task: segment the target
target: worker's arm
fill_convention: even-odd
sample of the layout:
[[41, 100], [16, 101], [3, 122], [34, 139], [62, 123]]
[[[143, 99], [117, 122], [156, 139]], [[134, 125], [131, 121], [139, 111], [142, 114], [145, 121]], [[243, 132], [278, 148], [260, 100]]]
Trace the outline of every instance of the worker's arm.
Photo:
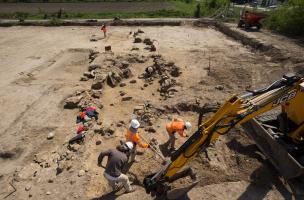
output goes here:
[[140, 141], [139, 140], [137, 144], [142, 148], [149, 148], [149, 144], [145, 143], [143, 143]]
[[105, 156], [109, 156], [111, 152], [110, 150], [106, 151], [101, 152], [98, 158], [98, 166], [101, 166], [103, 159]]
[[184, 130], [177, 130], [177, 133], [182, 137], [187, 137], [187, 135]]

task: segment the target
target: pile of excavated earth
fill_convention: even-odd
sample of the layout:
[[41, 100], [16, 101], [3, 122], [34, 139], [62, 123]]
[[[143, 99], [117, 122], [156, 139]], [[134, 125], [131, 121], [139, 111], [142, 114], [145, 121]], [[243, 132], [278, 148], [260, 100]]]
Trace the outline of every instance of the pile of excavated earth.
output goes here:
[[[0, 93], [0, 102], [16, 114], [7, 116], [2, 123], [4, 130], [0, 150], [0, 198], [8, 199], [154, 199], [145, 192], [142, 182], [144, 177], [160, 169], [162, 162], [161, 158], [150, 149], [139, 149], [136, 162], [132, 165], [127, 174], [137, 191], [125, 195], [123, 189], [114, 194], [103, 176], [103, 168], [97, 166], [97, 157], [101, 151], [116, 147], [123, 139], [131, 119], [136, 118], [142, 123], [139, 131], [145, 141], [168, 157], [165, 144], [168, 139], [165, 126], [175, 116], [191, 122], [194, 126], [188, 134], [195, 132], [199, 121], [206, 119], [216, 111], [222, 103], [232, 95], [267, 84], [279, 78], [287, 71], [296, 71], [301, 73], [304, 61], [303, 48], [279, 36], [275, 36], [279, 42], [274, 48], [282, 53], [286, 51], [294, 52], [293, 59], [279, 60], [263, 50], [244, 45], [209, 26], [195, 27], [186, 25], [177, 27], [110, 27], [108, 38], [103, 38], [97, 28], [71, 27], [50, 28], [44, 27], [31, 28], [41, 31], [40, 36], [33, 36], [33, 31], [27, 27], [1, 28], [0, 45], [8, 47], [0, 52], [3, 64], [14, 66], [21, 65], [8, 54], [12, 52], [27, 60], [22, 68], [17, 67], [6, 72], [15, 78], [2, 78], [1, 87], [10, 89], [4, 94]], [[187, 194], [189, 199], [290, 199], [291, 195], [284, 186], [273, 166], [264, 158], [255, 145], [240, 128], [236, 127], [205, 151], [200, 153], [189, 165], [198, 173], [199, 184]], [[77, 134], [78, 125], [76, 119], [80, 112], [93, 106], [99, 117], [85, 118], [83, 136], [78, 142], [69, 143]], [[254, 37], [266, 46], [271, 45], [265, 42], [271, 33], [246, 33], [248, 37]], [[23, 37], [27, 38], [27, 42], [20, 42], [21, 50], [31, 43], [36, 51], [23, 52], [12, 49], [17, 41], [23, 41]], [[173, 184], [174, 187], [186, 186], [192, 183], [191, 178], [184, 178]], [[55, 44], [55, 48], [45, 49], [37, 44], [37, 40], [44, 40], [46, 45]], [[180, 146], [187, 138], [178, 138], [176, 146]], [[55, 41], [47, 38], [55, 33], [57, 34]], [[50, 52], [47, 58], [42, 57], [46, 52]], [[5, 39], [3, 35], [8, 35], [12, 40]], [[18, 103], [24, 98], [24, 104]]]

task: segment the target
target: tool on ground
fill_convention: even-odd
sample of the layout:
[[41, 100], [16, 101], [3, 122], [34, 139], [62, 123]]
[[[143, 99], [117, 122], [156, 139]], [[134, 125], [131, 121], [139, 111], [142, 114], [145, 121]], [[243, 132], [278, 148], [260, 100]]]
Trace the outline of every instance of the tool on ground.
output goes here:
[[74, 137], [71, 139], [70, 139], [68, 143], [71, 144], [73, 144], [77, 142], [82, 141], [85, 137], [87, 133], [85, 130], [83, 133], [78, 134]]
[[[168, 180], [176, 174], [200, 152], [206, 149], [210, 144], [214, 144], [220, 136], [226, 134], [234, 127], [238, 125], [243, 125], [262, 152], [272, 163], [285, 179], [287, 184], [290, 186], [295, 196], [304, 199], [304, 111], [304, 78], [298, 76], [294, 74], [285, 74], [283, 78], [262, 89], [250, 91], [238, 96], [234, 95], [221, 106], [213, 116], [200, 125], [197, 131], [176, 151], [171, 156], [170, 160], [164, 165], [157, 172], [145, 177], [144, 184], [147, 193], [154, 194], [157, 196], [163, 196], [169, 194], [171, 188]], [[281, 106], [281, 111], [272, 118], [266, 117], [254, 119], [269, 111], [273, 111]], [[262, 124], [267, 124], [276, 128], [271, 130], [263, 128]]]

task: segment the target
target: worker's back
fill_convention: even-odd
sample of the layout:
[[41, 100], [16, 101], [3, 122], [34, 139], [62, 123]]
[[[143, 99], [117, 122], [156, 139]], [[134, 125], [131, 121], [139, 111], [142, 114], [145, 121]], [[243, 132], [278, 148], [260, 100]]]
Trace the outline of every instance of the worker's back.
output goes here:
[[115, 149], [111, 150], [109, 150], [108, 155], [108, 160], [105, 171], [108, 174], [114, 177], [116, 177], [120, 176], [121, 172], [121, 171], [126, 163], [127, 163], [127, 159], [128, 161], [126, 154], [119, 151]]
[[184, 128], [184, 121], [181, 119], [177, 119], [179, 118], [175, 119], [171, 122], [166, 125], [166, 128], [169, 133], [180, 132], [178, 133], [183, 132]]

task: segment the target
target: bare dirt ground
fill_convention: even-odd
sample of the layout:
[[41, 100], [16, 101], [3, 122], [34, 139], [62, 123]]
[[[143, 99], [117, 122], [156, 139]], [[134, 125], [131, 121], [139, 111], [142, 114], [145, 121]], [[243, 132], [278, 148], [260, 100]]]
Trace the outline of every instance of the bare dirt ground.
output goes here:
[[[96, 166], [97, 158], [100, 151], [115, 147], [122, 140], [131, 117], [137, 116], [142, 122], [141, 134], [148, 140], [155, 138], [160, 145], [166, 142], [165, 124], [173, 117], [181, 117], [196, 126], [198, 120], [197, 107], [201, 107], [207, 103], [221, 103], [233, 94], [242, 92], [246, 89], [259, 87], [279, 78], [287, 71], [294, 71], [294, 63], [280, 62], [244, 46], [213, 29], [188, 26], [172, 27], [141, 27], [144, 33], [138, 34], [138, 38], [151, 38], [156, 48], [156, 52], [150, 52], [151, 46], [141, 43], [134, 43], [133, 33], [137, 31], [139, 27], [109, 27], [109, 37], [103, 39], [98, 27], [20, 27], [0, 28], [0, 98], [2, 118], [0, 136], [0, 197], [10, 199], [153, 199], [143, 191], [142, 183], [144, 176], [159, 169], [161, 160], [148, 150], [140, 150], [139, 162], [133, 164], [128, 173], [137, 191], [130, 194], [109, 194], [110, 188], [102, 175], [104, 169]], [[291, 199], [291, 195], [282, 184], [274, 168], [260, 156], [258, 149], [244, 134], [241, 129], [236, 128], [227, 135], [222, 137], [219, 142], [209, 148], [206, 154], [199, 155], [190, 165], [198, 172], [201, 182], [189, 194], [189, 199]], [[67, 148], [66, 142], [76, 134], [76, 117], [79, 111], [76, 103], [75, 109], [64, 109], [66, 99], [72, 95], [76, 98], [81, 98], [80, 103], [96, 105], [101, 118], [96, 122], [92, 122], [84, 143]], [[164, 66], [169, 74], [168, 77], [156, 76], [152, 78], [144, 78], [145, 69], [150, 66]], [[114, 79], [113, 88], [108, 85], [109, 78], [103, 83], [100, 77], [104, 75], [112, 76], [121, 72], [131, 72], [131, 74]], [[80, 77], [93, 65], [97, 66], [93, 74], [95, 80], [80, 81]], [[291, 41], [286, 40], [281, 43], [280, 49], [287, 51]], [[91, 90], [91, 85], [102, 83], [98, 91]], [[112, 52], [104, 52], [104, 46], [112, 46]], [[301, 55], [303, 48], [297, 47], [292, 50]], [[54, 139], [46, 139], [50, 131], [55, 134]], [[177, 146], [181, 145], [186, 139], [178, 138]], [[168, 91], [163, 89], [167, 83], [172, 85]], [[175, 67], [179, 69], [177, 75], [170, 70]], [[184, 179], [178, 182], [188, 184], [190, 180]], [[111, 129], [111, 134], [106, 133]]]

